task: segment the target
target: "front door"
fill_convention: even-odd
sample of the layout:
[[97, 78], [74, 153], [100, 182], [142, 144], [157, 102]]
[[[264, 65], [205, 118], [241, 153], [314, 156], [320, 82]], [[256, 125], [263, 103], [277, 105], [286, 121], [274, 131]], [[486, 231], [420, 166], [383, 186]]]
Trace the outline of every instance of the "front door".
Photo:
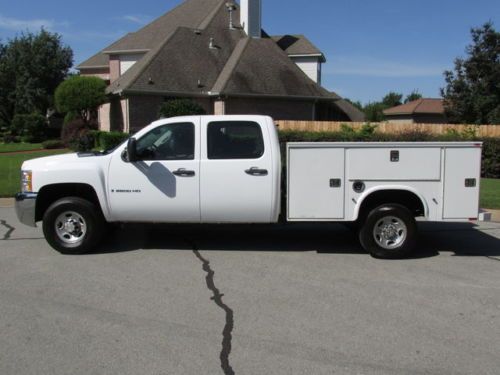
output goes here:
[[202, 131], [201, 190], [201, 214], [202, 222], [209, 223], [269, 223], [271, 219], [273, 192], [273, 175], [278, 172], [273, 170], [271, 147], [269, 136], [263, 136], [267, 130], [264, 125], [251, 121], [211, 120], [202, 118]]
[[110, 167], [108, 185], [112, 218], [117, 221], [156, 222], [200, 222], [199, 184], [200, 180], [199, 155], [200, 151], [199, 132], [199, 123], [184, 122], [160, 125], [144, 135], [137, 139], [137, 153], [140, 161], [131, 163], [118, 153], [113, 156]]

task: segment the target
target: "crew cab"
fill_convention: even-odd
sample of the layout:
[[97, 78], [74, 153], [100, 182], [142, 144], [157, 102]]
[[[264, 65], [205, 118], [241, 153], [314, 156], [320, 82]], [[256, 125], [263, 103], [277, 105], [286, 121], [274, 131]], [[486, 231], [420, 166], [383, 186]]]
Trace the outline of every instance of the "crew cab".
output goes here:
[[476, 220], [478, 215], [481, 149], [481, 143], [289, 143], [286, 147], [286, 172], [282, 174], [282, 159], [277, 129], [271, 117], [246, 115], [242, 116], [192, 116], [163, 119], [152, 123], [114, 149], [103, 152], [76, 153], [29, 160], [22, 165], [22, 192], [16, 195], [16, 209], [19, 221], [32, 226], [41, 221], [45, 238], [52, 247], [63, 253], [83, 253], [97, 247], [109, 223], [137, 222], [148, 223], [275, 223], [282, 218], [289, 222], [345, 222], [357, 228], [361, 245], [375, 257], [396, 258], [407, 256], [415, 246], [417, 230], [416, 217], [431, 221], [461, 221]]

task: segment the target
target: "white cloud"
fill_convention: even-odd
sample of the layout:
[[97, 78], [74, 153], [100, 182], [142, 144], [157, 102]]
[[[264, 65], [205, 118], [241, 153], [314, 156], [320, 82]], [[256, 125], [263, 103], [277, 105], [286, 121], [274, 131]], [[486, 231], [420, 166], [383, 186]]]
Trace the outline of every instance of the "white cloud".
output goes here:
[[12, 31], [21, 31], [32, 30], [36, 31], [43, 27], [48, 30], [52, 30], [56, 24], [53, 20], [41, 19], [37, 19], [25, 20], [8, 17], [6, 17], [0, 14], [0, 28]]
[[325, 66], [325, 73], [335, 75], [351, 75], [358, 76], [381, 77], [424, 77], [441, 76], [446, 68], [445, 66], [441, 66], [422, 63], [420, 64], [413, 62], [405, 62], [377, 59], [369, 57], [363, 57], [340, 57], [332, 58], [329, 63]]

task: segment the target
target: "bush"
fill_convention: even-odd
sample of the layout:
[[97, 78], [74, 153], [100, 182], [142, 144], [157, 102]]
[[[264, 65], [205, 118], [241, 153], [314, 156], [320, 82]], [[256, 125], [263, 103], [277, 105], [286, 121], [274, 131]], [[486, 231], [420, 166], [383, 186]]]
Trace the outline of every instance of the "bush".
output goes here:
[[500, 178], [500, 138], [472, 139], [475, 130], [467, 130], [461, 133], [457, 132], [450, 132], [444, 135], [435, 135], [420, 131], [413, 131], [394, 134], [390, 134], [373, 132], [369, 134], [365, 131], [355, 131], [346, 125], [338, 132], [313, 132], [291, 131], [280, 131], [279, 133], [282, 153], [284, 156], [285, 144], [289, 142], [342, 142], [349, 141], [354, 142], [361, 141], [384, 142], [409, 142], [456, 141], [468, 141], [475, 140], [483, 142], [482, 166], [482, 177], [489, 178]]
[[87, 123], [81, 119], [76, 119], [64, 125], [62, 131], [61, 138], [64, 146], [76, 151], [80, 152], [89, 151], [93, 149], [95, 144], [95, 136], [93, 130], [97, 130], [97, 125]]
[[5, 134], [3, 138], [3, 142], [7, 144], [10, 143], [20, 143], [21, 141], [20, 137], [10, 134]]
[[96, 119], [97, 110], [98, 106], [106, 102], [106, 82], [98, 77], [94, 77], [80, 76], [76, 75], [69, 78], [58, 86], [55, 92], [55, 102], [58, 112], [66, 114], [65, 121], [66, 124], [73, 122], [78, 118], [85, 120], [83, 121], [91, 122]]
[[47, 140], [42, 143], [42, 147], [45, 149], [60, 149], [64, 148], [64, 143], [61, 141], [63, 140]]
[[159, 118], [167, 118], [179, 116], [194, 115], [203, 115], [207, 112], [196, 102], [192, 100], [188, 99], [172, 99], [162, 104], [159, 109]]
[[482, 172], [482, 176], [486, 178], [500, 178], [500, 138], [484, 138], [483, 141], [483, 151]]
[[14, 135], [21, 136], [24, 142], [31, 143], [36, 143], [41, 142], [45, 140], [48, 127], [46, 118], [38, 113], [31, 114], [19, 114], [15, 115], [12, 121], [11, 126], [12, 132]]
[[96, 142], [96, 146], [104, 150], [108, 150], [114, 148], [120, 144], [130, 136], [126, 133], [118, 132], [96, 132], [95, 135]]

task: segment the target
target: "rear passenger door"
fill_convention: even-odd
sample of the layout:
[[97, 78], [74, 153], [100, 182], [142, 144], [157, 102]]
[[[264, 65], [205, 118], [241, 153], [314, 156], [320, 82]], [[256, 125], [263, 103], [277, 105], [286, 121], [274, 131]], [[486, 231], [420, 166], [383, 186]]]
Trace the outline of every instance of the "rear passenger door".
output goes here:
[[200, 167], [200, 202], [202, 223], [226, 223], [230, 222], [245, 223], [269, 223], [271, 219], [273, 188], [273, 176], [272, 163], [271, 146], [266, 126], [256, 121], [232, 120], [225, 117], [220, 120], [202, 117], [202, 155]]

